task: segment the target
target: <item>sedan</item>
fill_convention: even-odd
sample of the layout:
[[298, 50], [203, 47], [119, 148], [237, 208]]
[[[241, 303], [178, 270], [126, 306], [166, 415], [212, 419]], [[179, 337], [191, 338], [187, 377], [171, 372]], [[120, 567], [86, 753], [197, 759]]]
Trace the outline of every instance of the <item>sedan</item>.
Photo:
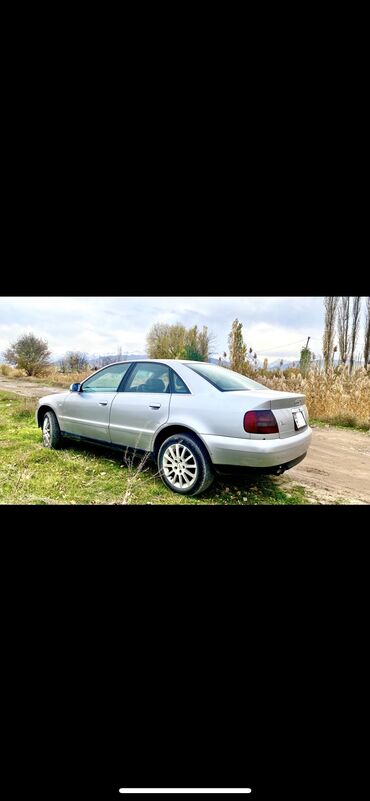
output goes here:
[[216, 473], [229, 473], [253, 470], [280, 474], [297, 464], [305, 457], [312, 437], [304, 395], [270, 390], [250, 378], [220, 366], [198, 361], [168, 360], [164, 359], [113, 363], [96, 372], [80, 384], [72, 384], [69, 391], [40, 398], [36, 412], [37, 425], [42, 429], [44, 447], [61, 448], [64, 438], [70, 438], [134, 452], [149, 453], [155, 461], [164, 484], [174, 492], [184, 495], [198, 495], [210, 486]]

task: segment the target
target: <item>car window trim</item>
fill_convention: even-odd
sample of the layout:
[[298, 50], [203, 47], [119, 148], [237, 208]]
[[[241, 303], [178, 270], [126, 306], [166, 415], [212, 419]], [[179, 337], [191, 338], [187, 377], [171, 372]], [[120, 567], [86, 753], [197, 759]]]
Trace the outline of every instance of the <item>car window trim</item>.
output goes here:
[[125, 386], [127, 382], [129, 377], [133, 371], [137, 362], [131, 362], [129, 367], [122, 379], [117, 390], [117, 393], [124, 392], [125, 390]]

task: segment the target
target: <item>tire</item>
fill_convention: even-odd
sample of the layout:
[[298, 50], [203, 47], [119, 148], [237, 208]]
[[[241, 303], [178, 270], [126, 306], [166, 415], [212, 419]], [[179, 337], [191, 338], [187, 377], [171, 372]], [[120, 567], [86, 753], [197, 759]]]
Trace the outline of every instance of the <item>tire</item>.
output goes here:
[[197, 439], [189, 434], [185, 433], [171, 436], [161, 445], [158, 455], [158, 470], [164, 484], [174, 492], [183, 495], [195, 496], [203, 492], [212, 484], [214, 477], [212, 466], [208, 455], [205, 449]]
[[43, 434], [43, 443], [44, 447], [51, 449], [60, 449], [62, 446], [62, 438], [59, 425], [55, 414], [53, 411], [49, 411], [44, 415], [42, 428]]

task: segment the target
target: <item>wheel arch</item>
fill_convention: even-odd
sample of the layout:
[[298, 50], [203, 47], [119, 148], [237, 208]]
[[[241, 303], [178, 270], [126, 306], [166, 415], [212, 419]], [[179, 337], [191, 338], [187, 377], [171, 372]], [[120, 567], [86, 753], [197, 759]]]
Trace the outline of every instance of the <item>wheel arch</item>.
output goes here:
[[159, 450], [164, 441], [175, 434], [182, 434], [180, 433], [190, 434], [198, 441], [205, 451], [209, 458], [211, 465], [212, 463], [212, 458], [207, 446], [198, 432], [186, 425], [182, 424], [176, 424], [172, 423], [161, 428], [155, 436], [152, 446], [152, 452], [157, 459]]
[[41, 428], [45, 414], [49, 411], [52, 411], [58, 419], [57, 415], [55, 411], [50, 404], [43, 404], [37, 411], [37, 423], [39, 428]]

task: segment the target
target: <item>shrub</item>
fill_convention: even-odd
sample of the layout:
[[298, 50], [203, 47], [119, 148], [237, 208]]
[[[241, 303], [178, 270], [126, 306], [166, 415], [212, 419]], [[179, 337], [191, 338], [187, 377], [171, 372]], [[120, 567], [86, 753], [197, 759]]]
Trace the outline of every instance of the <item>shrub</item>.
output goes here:
[[21, 370], [25, 371], [27, 375], [32, 376], [42, 375], [48, 365], [50, 353], [47, 342], [37, 337], [34, 334], [30, 333], [21, 336], [5, 351], [4, 355], [5, 361]]

